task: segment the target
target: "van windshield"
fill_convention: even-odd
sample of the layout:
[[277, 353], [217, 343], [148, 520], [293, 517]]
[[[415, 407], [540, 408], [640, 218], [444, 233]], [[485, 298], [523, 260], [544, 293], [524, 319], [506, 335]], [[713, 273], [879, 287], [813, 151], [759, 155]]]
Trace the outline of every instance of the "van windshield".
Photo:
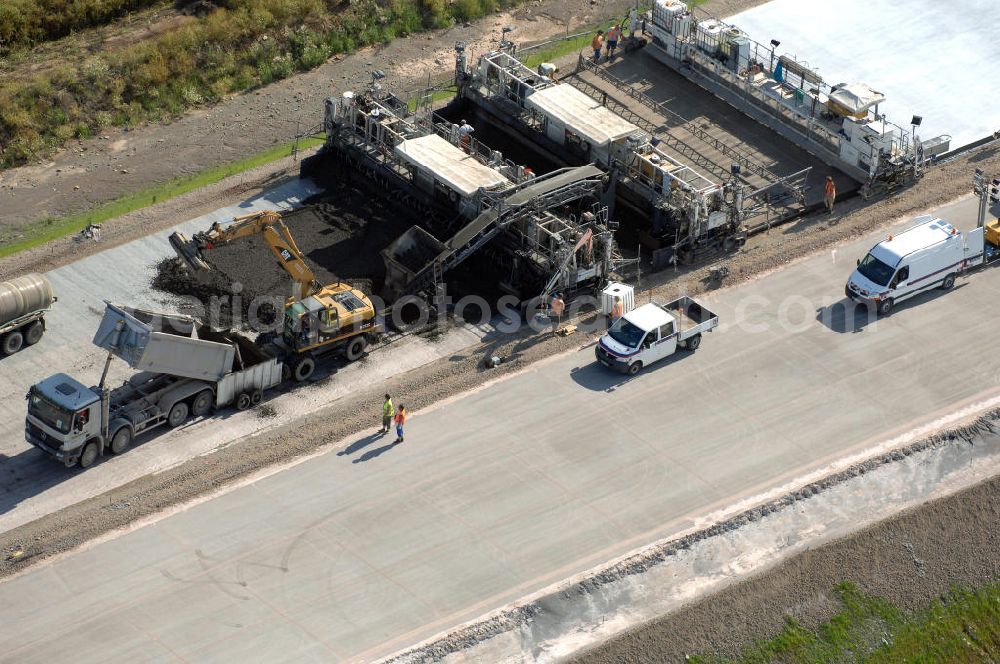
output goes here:
[[628, 321], [624, 318], [620, 318], [613, 324], [608, 333], [614, 340], [629, 348], [636, 348], [645, 335], [644, 331]]
[[865, 257], [858, 266], [858, 271], [870, 281], [880, 286], [886, 286], [894, 273], [894, 269], [869, 253]]

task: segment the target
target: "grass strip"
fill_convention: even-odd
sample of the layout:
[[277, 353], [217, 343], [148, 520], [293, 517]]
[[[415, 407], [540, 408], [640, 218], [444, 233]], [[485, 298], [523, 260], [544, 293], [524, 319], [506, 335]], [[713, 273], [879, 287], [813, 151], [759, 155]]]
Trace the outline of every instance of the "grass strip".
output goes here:
[[866, 595], [846, 582], [836, 589], [844, 608], [830, 620], [810, 630], [790, 617], [780, 635], [772, 639], [759, 642], [748, 648], [737, 659], [721, 660], [715, 657], [693, 656], [688, 661], [704, 664], [721, 661], [737, 664], [761, 664], [773, 662], [790, 662], [815, 663], [868, 662], [882, 664], [907, 664], [915, 662], [1000, 662], [1000, 583], [988, 584], [978, 589], [953, 589], [948, 595], [936, 600], [926, 609], [910, 614], [882, 599]]
[[[148, 206], [169, 200], [199, 188], [216, 183], [226, 178], [290, 156], [296, 143], [292, 140], [247, 158], [210, 168], [194, 174], [177, 178], [162, 184], [107, 202], [92, 210], [62, 217], [51, 217], [23, 224], [0, 235], [0, 259], [45, 243], [83, 230], [89, 223], [98, 224]], [[298, 141], [299, 151], [323, 144], [323, 139], [311, 137]]]

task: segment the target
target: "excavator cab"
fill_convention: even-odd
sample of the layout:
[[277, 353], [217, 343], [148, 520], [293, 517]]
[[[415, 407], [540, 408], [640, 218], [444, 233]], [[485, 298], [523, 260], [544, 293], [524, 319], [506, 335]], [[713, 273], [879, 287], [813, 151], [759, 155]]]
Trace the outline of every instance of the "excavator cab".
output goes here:
[[376, 322], [374, 308], [366, 296], [361, 292], [345, 284], [325, 287], [313, 295], [291, 304], [285, 309], [284, 338], [287, 345], [299, 352], [342, 341], [363, 331], [374, 331]]

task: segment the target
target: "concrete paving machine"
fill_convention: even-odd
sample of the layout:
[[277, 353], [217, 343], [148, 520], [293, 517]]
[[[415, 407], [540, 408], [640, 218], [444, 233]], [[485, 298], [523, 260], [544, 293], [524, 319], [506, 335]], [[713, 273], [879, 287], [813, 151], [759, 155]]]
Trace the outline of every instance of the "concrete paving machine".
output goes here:
[[231, 225], [224, 227], [215, 222], [208, 231], [199, 233], [190, 240], [177, 231], [168, 238], [181, 261], [196, 275], [212, 269], [204, 254], [216, 246], [249, 236], [260, 235], [297, 287], [295, 294], [285, 301], [281, 331], [263, 332], [257, 339], [257, 344], [284, 363], [287, 378], [305, 382], [315, 371], [317, 357], [337, 353], [352, 361], [362, 357], [368, 345], [376, 339], [381, 330], [374, 306], [367, 295], [343, 282], [327, 285], [319, 284], [296, 244], [287, 226], [277, 212], [266, 211], [235, 218]]
[[422, 221], [382, 251], [387, 271], [385, 294], [388, 300], [412, 295], [430, 301], [437, 292], [446, 273], [474, 255], [482, 263], [487, 263], [499, 273], [498, 286], [503, 291], [526, 299], [555, 288], [568, 292], [605, 283], [611, 274], [634, 262], [623, 259], [615, 244], [604, 199], [610, 185], [603, 171], [588, 165], [539, 175], [513, 162], [472, 136], [462, 124], [453, 123], [417, 104], [418, 111], [410, 112], [409, 105], [383, 88], [378, 71], [364, 93], [345, 92], [326, 101], [324, 121], [327, 143], [306, 171], [317, 174], [325, 158], [347, 163], [351, 173], [362, 172], [386, 197], [397, 198], [422, 215]]
[[545, 74], [544, 64], [536, 72], [522, 63], [510, 48], [493, 51], [479, 57], [474, 66], [468, 62], [462, 44], [456, 46], [456, 82], [461, 98], [470, 102], [514, 140], [529, 140], [534, 146], [570, 165], [594, 164], [608, 172], [615, 182], [615, 200], [633, 213], [619, 215], [628, 219], [644, 244], [652, 248], [654, 269], [680, 262], [685, 264], [705, 249], [735, 250], [745, 242], [747, 234], [744, 222], [743, 191], [736, 168], [725, 181], [710, 177], [673, 157], [661, 143], [655, 127], [636, 124], [642, 120], [633, 114], [629, 121], [570, 83], [560, 82]]
[[788, 54], [775, 55], [779, 42], [773, 39], [769, 46], [756, 42], [737, 26], [720, 21], [680, 0], [656, 0], [643, 27], [652, 43], [644, 50], [674, 70], [776, 132], [862, 183], [862, 197], [876, 196], [917, 180], [930, 159], [949, 150], [951, 137], [945, 134], [922, 142], [915, 132], [922, 119], [914, 115], [910, 130], [888, 121], [878, 107], [887, 97], [863, 83], [828, 83], [813, 69]]

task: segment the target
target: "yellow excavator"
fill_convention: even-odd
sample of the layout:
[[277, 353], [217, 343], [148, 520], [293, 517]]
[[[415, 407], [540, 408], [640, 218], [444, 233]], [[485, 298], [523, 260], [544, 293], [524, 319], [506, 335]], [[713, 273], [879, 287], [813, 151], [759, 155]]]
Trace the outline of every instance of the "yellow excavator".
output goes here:
[[205, 259], [204, 252], [246, 236], [260, 235], [297, 287], [296, 294], [285, 301], [281, 332], [265, 332], [258, 336], [257, 344], [283, 361], [287, 378], [305, 382], [314, 373], [318, 356], [336, 352], [353, 361], [362, 357], [369, 343], [375, 340], [381, 331], [372, 302], [363, 292], [343, 282], [324, 286], [320, 284], [298, 248], [287, 226], [276, 211], [265, 211], [234, 218], [233, 223], [223, 228], [217, 221], [208, 231], [196, 233], [190, 240], [180, 232], [172, 233], [168, 240], [185, 266], [196, 276], [212, 270], [210, 263]]

